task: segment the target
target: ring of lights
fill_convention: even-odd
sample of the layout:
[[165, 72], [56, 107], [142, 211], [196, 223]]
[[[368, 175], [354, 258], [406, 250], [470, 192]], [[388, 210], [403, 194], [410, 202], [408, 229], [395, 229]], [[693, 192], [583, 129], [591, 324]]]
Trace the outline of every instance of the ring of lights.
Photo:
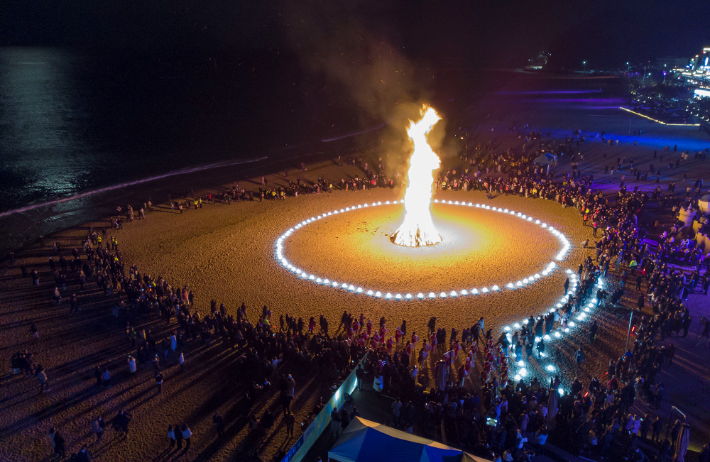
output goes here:
[[[565, 328], [560, 327], [543, 335], [542, 338], [547, 342], [560, 339], [578, 326], [571, 318]], [[529, 373], [526, 362], [522, 360], [511, 361], [511, 371], [509, 376], [516, 382], [527, 377]], [[592, 298], [584, 307], [580, 307], [580, 311], [573, 318], [578, 322], [583, 322], [588, 321], [593, 309], [597, 307], [598, 301], [596, 298]], [[513, 323], [512, 330], [510, 325], [503, 326], [503, 332], [507, 335], [509, 342], [512, 338], [512, 331], [521, 328], [521, 323], [526, 325], [530, 322], [527, 318], [519, 322]], [[549, 362], [544, 366], [541, 361], [549, 355], [543, 353], [538, 364], [548, 373], [554, 373], [560, 371], [559, 367]], [[574, 293], [579, 281], [576, 274], [570, 269], [566, 269], [565, 272], [568, 276], [570, 280], [570, 293]], [[563, 307], [563, 304], [569, 301], [570, 295], [566, 293], [556, 305], [545, 312], [542, 313], [538, 316], [543, 316], [549, 313], [553, 313], [558, 309]], [[596, 285], [598, 289], [603, 289], [604, 285], [604, 281], [600, 278]], [[561, 386], [558, 390], [560, 396], [564, 394], [564, 390]], [[539, 343], [540, 337], [535, 337], [534, 344]]]
[[[426, 294], [419, 292], [414, 295], [410, 293], [403, 294], [399, 293], [394, 294], [385, 290], [366, 288], [350, 283], [335, 281], [308, 273], [291, 263], [284, 255], [284, 241], [297, 231], [310, 224], [327, 217], [365, 208], [389, 205], [404, 204], [403, 200], [399, 201], [391, 201], [367, 203], [334, 210], [300, 222], [285, 232], [275, 241], [275, 257], [282, 266], [293, 273], [299, 278], [312, 283], [351, 293], [389, 300], [429, 300], [441, 298], [486, 294], [508, 290], [515, 290], [528, 286], [553, 272], [558, 265], [553, 261], [547, 264], [542, 270], [531, 276], [515, 282], [496, 284], [486, 287], [436, 292]], [[536, 225], [546, 230], [559, 240], [563, 247], [561, 251], [556, 255], [555, 260], [563, 261], [566, 257], [570, 247], [569, 241], [564, 234], [543, 222], [516, 211], [468, 202], [452, 201], [441, 201], [434, 199], [434, 203], [477, 208], [508, 214]]]

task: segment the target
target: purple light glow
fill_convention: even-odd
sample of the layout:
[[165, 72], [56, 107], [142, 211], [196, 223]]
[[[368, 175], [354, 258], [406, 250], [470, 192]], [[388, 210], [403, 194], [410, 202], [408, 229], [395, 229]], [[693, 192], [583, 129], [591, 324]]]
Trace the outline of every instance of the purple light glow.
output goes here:
[[603, 93], [603, 90], [550, 90], [542, 91], [544, 90], [532, 91], [499, 91], [495, 94], [504, 95], [530, 95], [541, 94], [539, 95], [548, 94], [578, 94], [599, 93]]

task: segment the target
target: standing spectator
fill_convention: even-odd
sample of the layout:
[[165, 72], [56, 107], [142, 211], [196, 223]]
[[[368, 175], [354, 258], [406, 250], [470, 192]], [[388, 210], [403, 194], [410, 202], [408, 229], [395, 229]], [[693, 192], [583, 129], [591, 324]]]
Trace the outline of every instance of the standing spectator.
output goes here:
[[286, 381], [287, 387], [286, 389], [287, 395], [291, 397], [291, 398], [295, 397], [295, 385], [296, 387], [295, 381], [290, 373]]
[[432, 335], [436, 330], [436, 317], [431, 317], [428, 323], [428, 327], [429, 331], [428, 330], [428, 335]]
[[45, 391], [49, 391], [51, 390], [47, 387], [48, 383], [48, 379], [46, 374], [43, 368], [39, 367], [38, 366], [39, 371], [36, 374], [37, 379], [40, 386], [40, 393], [44, 393]]
[[350, 421], [352, 421], [357, 417], [360, 415], [358, 411], [356, 406], [353, 406], [349, 418], [350, 416]]
[[129, 423], [132, 417], [130, 414], [121, 409], [114, 419], [113, 424], [114, 428], [121, 433], [124, 437], [128, 437], [129, 427]]
[[287, 432], [287, 436], [291, 437], [295, 436], [293, 434], [294, 425], [295, 421], [295, 417], [293, 414], [289, 413], [284, 416], [284, 420], [286, 427]]
[[538, 357], [540, 357], [541, 358], [544, 352], [545, 348], [544, 339], [542, 338], [541, 337], [536, 346], [536, 348], [538, 352]]
[[90, 454], [86, 445], [83, 445], [80, 451], [77, 453], [75, 458], [76, 462], [90, 462], [91, 458]]
[[648, 433], [652, 423], [648, 414], [645, 414], [645, 415], [641, 421], [640, 430], [640, 436], [643, 440], [647, 440]]
[[104, 388], [110, 388], [111, 384], [111, 378], [110, 373], [107, 367], [106, 367], [103, 372], [102, 376]]
[[104, 431], [104, 424], [103, 420], [101, 416], [96, 417], [92, 422], [91, 428], [92, 426], [92, 431], [96, 436], [96, 441], [97, 443], [101, 441]]
[[174, 425], [176, 426], [173, 426], [174, 433], [177, 447], [178, 450], [182, 450], [183, 444], [183, 435], [179, 425]]
[[660, 436], [663, 425], [660, 416], [656, 416], [656, 420], [652, 422], [652, 441], [655, 442], [659, 442], [660, 444]]
[[169, 425], [168, 428], [167, 432], [167, 436], [169, 441], [169, 448], [171, 449], [175, 446], [176, 440], [176, 438], [175, 431], [172, 425]]
[[341, 421], [339, 411], [338, 413], [337, 409], [333, 409], [331, 413], [331, 431], [336, 437], [339, 435], [340, 425]]
[[54, 454], [58, 455], [59, 458], [62, 459], [66, 457], [65, 441], [58, 431], [51, 427], [50, 432], [50, 436], [52, 439], [54, 446]]
[[356, 370], [356, 374], [358, 390], [362, 390], [362, 384], [364, 380], [365, 373], [363, 367], [362, 369], [362, 364], [359, 364], [357, 369]]
[[595, 319], [590, 327], [589, 336], [589, 343], [593, 343], [596, 337], [598, 330], [598, 325], [596, 320]]
[[159, 371], [158, 371], [155, 376], [155, 380], [157, 387], [158, 393], [162, 393], [163, 376], [161, 372]]
[[575, 357], [575, 361], [577, 365], [577, 369], [579, 369], [581, 365], [585, 358], [585, 355], [583, 351], [581, 345], [577, 351], [576, 350]]
[[415, 412], [414, 406], [413, 406], [411, 401], [408, 401], [404, 408], [405, 427], [408, 428], [413, 426], [413, 424]]
[[340, 412], [341, 424], [341, 428], [344, 432], [350, 422], [349, 414], [348, 413], [345, 409], [344, 407], [343, 407]]
[[218, 438], [223, 436], [224, 435], [225, 425], [223, 416], [218, 412], [214, 412], [216, 413], [213, 416], [213, 423], [215, 426], [217, 431], [218, 437]]
[[265, 410], [261, 420], [262, 427], [267, 431], [273, 426], [274, 422], [274, 418], [273, 416], [268, 409], [266, 410]]
[[29, 330], [33, 342], [39, 342], [39, 334], [38, 329], [35, 323], [32, 323]]
[[181, 429], [182, 437], [186, 444], [184, 450], [187, 451], [190, 449], [191, 443], [192, 432], [191, 431], [186, 423], [184, 423]]
[[394, 402], [393, 402], [391, 406], [394, 426], [395, 428], [399, 428], [401, 411], [402, 404], [399, 398], [396, 398]]
[[290, 411], [290, 405], [293, 399], [293, 397], [288, 394], [286, 390], [283, 390], [281, 394], [281, 398], [283, 409], [284, 415], [286, 415], [291, 412]]

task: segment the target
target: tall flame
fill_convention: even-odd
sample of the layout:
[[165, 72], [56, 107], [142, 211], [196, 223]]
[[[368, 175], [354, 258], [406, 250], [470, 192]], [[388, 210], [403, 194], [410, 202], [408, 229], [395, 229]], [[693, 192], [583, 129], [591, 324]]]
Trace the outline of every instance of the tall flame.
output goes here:
[[392, 242], [399, 245], [416, 247], [436, 244], [442, 241], [434, 226], [430, 211], [433, 182], [433, 171], [439, 168], [440, 160], [427, 141], [427, 135], [440, 118], [433, 108], [425, 106], [422, 110], [423, 118], [417, 123], [411, 121], [407, 132], [414, 146], [414, 150], [411, 156], [408, 174], [408, 185], [404, 196], [405, 216], [403, 223], [391, 237]]

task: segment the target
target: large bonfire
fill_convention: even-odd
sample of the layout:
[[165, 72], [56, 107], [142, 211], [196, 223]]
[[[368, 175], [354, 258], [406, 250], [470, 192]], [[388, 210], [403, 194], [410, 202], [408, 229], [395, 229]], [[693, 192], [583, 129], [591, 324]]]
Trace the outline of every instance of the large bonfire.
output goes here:
[[408, 174], [408, 183], [404, 198], [405, 210], [405, 217], [403, 223], [391, 237], [393, 243], [404, 246], [416, 247], [436, 244], [442, 241], [434, 226], [430, 211], [433, 182], [433, 171], [439, 168], [440, 160], [427, 141], [427, 135], [440, 118], [433, 108], [425, 106], [422, 110], [423, 116], [419, 122], [410, 121], [410, 125], [407, 132], [413, 144], [414, 150], [411, 156]]

